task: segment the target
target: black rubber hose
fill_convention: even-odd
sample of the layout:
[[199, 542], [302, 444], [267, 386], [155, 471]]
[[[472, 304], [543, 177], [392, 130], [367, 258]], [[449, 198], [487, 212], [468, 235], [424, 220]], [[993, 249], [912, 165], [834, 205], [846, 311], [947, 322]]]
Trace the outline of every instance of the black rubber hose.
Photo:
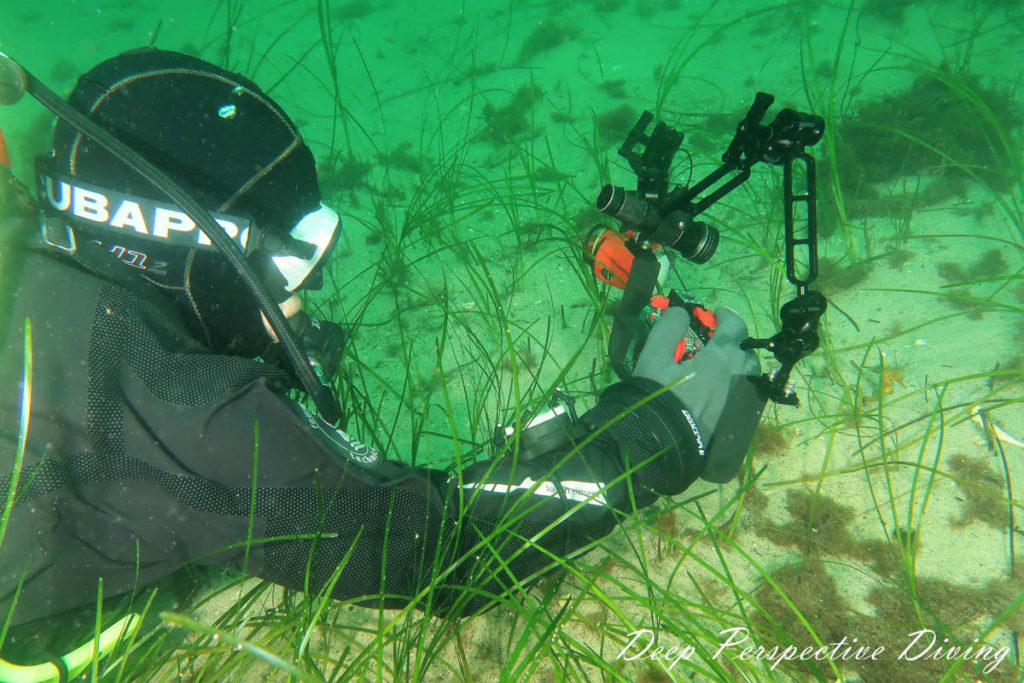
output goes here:
[[10, 57], [0, 52], [0, 62], [10, 62], [2, 65], [2, 77], [0, 81], [0, 104], [15, 103], [21, 95], [15, 92], [22, 83], [25, 90], [52, 112], [98, 143], [164, 191], [197, 225], [241, 276], [275, 333], [299, 380], [313, 401], [322, 417], [333, 425], [340, 420], [341, 414], [339, 402], [330, 389], [318, 380], [300, 344], [293, 334], [279, 306], [275, 303], [239, 248], [199, 203], [173, 179], [106, 130], [72, 107]]

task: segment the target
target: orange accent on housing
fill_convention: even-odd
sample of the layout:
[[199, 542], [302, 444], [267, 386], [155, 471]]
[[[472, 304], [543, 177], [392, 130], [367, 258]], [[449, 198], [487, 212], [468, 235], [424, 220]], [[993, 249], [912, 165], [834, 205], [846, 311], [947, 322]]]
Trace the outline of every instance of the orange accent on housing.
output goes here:
[[674, 362], [679, 363], [685, 359], [687, 355], [687, 341], [684, 336], [678, 343], [674, 352]]
[[713, 332], [717, 326], [717, 320], [713, 313], [710, 310], [702, 308], [695, 308], [693, 312], [695, 317], [710, 331]]
[[12, 166], [7, 150], [6, 142], [5, 141], [2, 130], [0, 130], [0, 164], [7, 166], [9, 168], [13, 167]]
[[[606, 229], [587, 245], [594, 258], [594, 275], [600, 280], [619, 289], [624, 289], [629, 277], [635, 257], [626, 246], [623, 236], [612, 229]], [[631, 237], [633, 233], [626, 233], [626, 237]]]
[[665, 296], [655, 294], [657, 295], [653, 295], [650, 303], [651, 307], [663, 311], [667, 310], [670, 304], [669, 298]]

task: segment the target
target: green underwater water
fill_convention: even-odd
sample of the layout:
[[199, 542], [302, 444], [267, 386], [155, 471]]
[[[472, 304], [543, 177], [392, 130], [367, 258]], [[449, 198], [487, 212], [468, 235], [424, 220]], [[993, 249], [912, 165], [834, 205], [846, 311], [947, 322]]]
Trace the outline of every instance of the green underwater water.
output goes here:
[[[485, 456], [495, 423], [545, 403], [555, 386], [567, 388], [587, 407], [612, 379], [605, 353], [610, 307], [619, 296], [594, 283], [580, 241], [596, 223], [615, 224], [592, 208], [605, 182], [631, 187], [636, 180], [615, 149], [644, 109], [686, 134], [673, 180], [690, 184], [714, 169], [758, 90], [775, 94], [777, 105], [824, 116], [826, 135], [811, 151], [818, 160], [820, 287], [832, 304], [823, 324], [822, 347], [793, 373], [801, 407], [769, 407], [741, 480], [719, 487], [702, 483], [634, 519], [556, 577], [481, 616], [452, 624], [411, 611], [377, 610], [316, 600], [238, 577], [185, 574], [165, 589], [137, 641], [117, 650], [107, 671], [112, 680], [288, 680], [289, 673], [260, 652], [273, 653], [309, 678], [409, 680], [1018, 680], [1024, 567], [1015, 561], [1024, 474], [1024, 174], [1021, 157], [1024, 8], [1015, 3], [647, 2], [183, 2], [1, 2], [0, 47], [62, 95], [96, 62], [141, 44], [186, 51], [244, 73], [269, 91], [296, 121], [318, 159], [324, 198], [343, 215], [343, 239], [310, 308], [354, 329], [342, 387], [353, 433], [399, 459], [437, 467]], [[781, 171], [760, 163], [747, 183], [704, 214], [723, 234], [717, 256], [701, 267], [678, 258], [672, 281], [711, 306], [732, 306], [760, 338], [775, 333], [779, 306], [794, 294], [784, 275]], [[0, 113], [16, 174], [27, 180], [33, 157], [46, 147], [51, 117], [28, 99]], [[782, 652], [839, 643], [831, 658], [778, 661]], [[740, 629], [765, 651], [741, 658], [726, 629]], [[855, 641], [884, 651], [874, 660], [843, 649]], [[163, 617], [158, 609], [188, 615], [195, 624]], [[654, 637], [672, 656], [642, 649]]]

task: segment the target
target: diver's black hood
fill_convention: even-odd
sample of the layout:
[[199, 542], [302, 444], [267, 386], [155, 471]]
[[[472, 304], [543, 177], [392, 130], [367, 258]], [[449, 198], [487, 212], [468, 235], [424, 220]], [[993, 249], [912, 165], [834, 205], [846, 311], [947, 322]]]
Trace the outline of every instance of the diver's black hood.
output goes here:
[[[122, 54], [99, 64], [80, 78], [68, 101], [177, 181], [219, 220], [238, 225], [238, 241], [274, 296], [285, 297], [262, 243], [263, 235], [286, 235], [303, 216], [319, 208], [320, 196], [313, 155], [284, 111], [250, 80], [188, 55], [147, 48]], [[98, 241], [116, 257], [171, 296], [189, 314], [198, 336], [214, 350], [257, 355], [268, 340], [253, 299], [232, 267], [187, 218], [175, 214], [175, 207], [156, 185], [61, 119], [55, 127], [52, 156], [39, 160], [40, 204], [78, 241]]]

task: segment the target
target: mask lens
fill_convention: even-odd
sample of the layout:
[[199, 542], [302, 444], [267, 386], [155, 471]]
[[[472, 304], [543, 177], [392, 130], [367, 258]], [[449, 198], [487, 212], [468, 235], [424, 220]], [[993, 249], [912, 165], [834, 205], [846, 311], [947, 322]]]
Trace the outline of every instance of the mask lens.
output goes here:
[[[315, 245], [315, 253], [308, 259], [290, 255], [276, 255], [271, 257], [272, 262], [286, 281], [286, 291], [294, 292], [305, 284], [313, 285], [312, 279], [318, 279], [322, 286], [322, 276], [310, 277], [332, 249], [340, 233], [340, 219], [335, 211], [321, 203], [320, 208], [304, 216], [291, 231], [290, 235], [293, 239]], [[308, 284], [307, 279], [311, 280]]]

